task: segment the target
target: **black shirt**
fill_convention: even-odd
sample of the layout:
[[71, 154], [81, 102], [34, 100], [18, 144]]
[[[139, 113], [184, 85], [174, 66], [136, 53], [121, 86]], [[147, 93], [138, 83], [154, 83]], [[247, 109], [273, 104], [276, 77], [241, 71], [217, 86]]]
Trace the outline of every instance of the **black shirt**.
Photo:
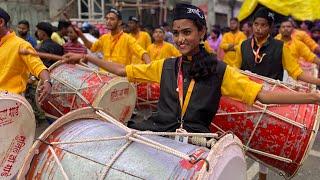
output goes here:
[[[62, 56], [64, 53], [63, 47], [55, 42], [51, 39], [47, 39], [42, 42], [40, 46], [37, 50], [40, 52], [48, 53]], [[47, 59], [45, 59], [41, 58], [46, 67], [50, 67], [55, 61]]]

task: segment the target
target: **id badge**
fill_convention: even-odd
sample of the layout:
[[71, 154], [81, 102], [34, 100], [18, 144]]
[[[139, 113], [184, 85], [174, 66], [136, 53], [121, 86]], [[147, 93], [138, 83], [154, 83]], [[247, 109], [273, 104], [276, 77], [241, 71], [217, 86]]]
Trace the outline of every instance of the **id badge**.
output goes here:
[[[188, 143], [188, 136], [180, 136], [176, 135], [175, 138], [175, 140], [186, 144]], [[179, 133], [186, 133], [188, 132], [184, 129], [176, 129], [176, 132]]]

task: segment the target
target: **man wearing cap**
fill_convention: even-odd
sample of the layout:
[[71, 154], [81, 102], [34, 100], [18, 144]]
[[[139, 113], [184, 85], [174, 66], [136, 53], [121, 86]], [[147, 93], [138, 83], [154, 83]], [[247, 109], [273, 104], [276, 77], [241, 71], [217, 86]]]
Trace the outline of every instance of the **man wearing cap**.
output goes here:
[[[40, 47], [37, 49], [39, 52], [43, 52], [58, 55], [62, 56], [64, 53], [63, 47], [55, 42], [51, 39], [51, 36], [53, 32], [53, 28], [51, 24], [47, 22], [41, 22], [36, 25], [37, 29], [36, 33], [38, 40], [42, 41], [41, 42]], [[50, 67], [55, 61], [48, 59], [42, 59], [44, 63], [47, 67]]]
[[4, 10], [0, 7], [0, 53], [1, 51], [0, 62], [1, 66], [0, 71], [0, 90], [7, 91], [12, 93], [23, 94], [25, 91], [29, 75], [31, 73], [37, 77], [38, 77], [44, 82], [40, 89], [40, 94], [39, 101], [42, 102], [47, 95], [51, 92], [51, 88], [50, 77], [47, 68], [44, 66], [39, 57], [31, 55], [23, 55], [19, 54], [19, 50], [25, 49], [30, 51], [34, 51], [32, 45], [21, 38], [20, 38], [13, 32], [11, 32], [7, 24], [10, 20], [9, 14]]
[[277, 40], [270, 36], [270, 34], [274, 20], [274, 14], [266, 8], [261, 8], [254, 14], [253, 29], [253, 37], [248, 39], [242, 43], [240, 47], [236, 50], [236, 61], [237, 67], [243, 70], [248, 70], [254, 73], [274, 79], [283, 80], [284, 69], [286, 70], [291, 77], [298, 80], [313, 84], [320, 85], [320, 80], [308, 75], [302, 71], [298, 63], [294, 58], [291, 53], [289, 48], [281, 41]]
[[[236, 61], [237, 67], [243, 70], [248, 70], [254, 73], [274, 79], [281, 80], [283, 79], [284, 70], [287, 70], [288, 73], [292, 78], [318, 85], [320, 84], [320, 80], [304, 73], [297, 62], [292, 55], [288, 47], [284, 45], [282, 41], [277, 40], [270, 36], [274, 20], [274, 13], [263, 7], [259, 9], [254, 15], [253, 26], [253, 37], [250, 38], [242, 42], [242, 44], [236, 50]], [[260, 164], [260, 172], [259, 174], [260, 180], [266, 179], [267, 169], [264, 165]]]
[[225, 63], [233, 67], [236, 66], [235, 57], [235, 51], [238, 46], [246, 39], [247, 39], [246, 35], [243, 32], [239, 31], [239, 22], [237, 18], [231, 18], [230, 21], [230, 32], [224, 34], [221, 41], [220, 48], [224, 50], [225, 54], [223, 60]]
[[106, 25], [107, 29], [111, 31], [111, 32], [100, 37], [95, 43], [91, 43], [90, 41], [86, 39], [82, 32], [78, 29], [76, 29], [77, 32], [87, 48], [94, 52], [102, 52], [104, 57], [103, 59], [106, 61], [110, 61], [119, 63], [125, 65], [131, 64], [132, 55], [134, 54], [148, 64], [150, 62], [150, 58], [145, 50], [141, 46], [137, 44], [135, 39], [128, 34], [123, 32], [121, 26], [122, 22], [122, 18], [121, 14], [117, 9], [111, 8], [107, 13], [105, 17], [106, 21]]
[[[138, 18], [134, 16], [130, 16], [128, 20], [128, 25], [130, 33], [130, 35], [136, 39], [138, 44], [144, 49], [147, 50], [147, 48], [152, 44], [150, 35], [146, 32], [145, 31], [141, 31], [139, 25], [139, 20]], [[140, 58], [136, 56], [132, 56], [132, 63], [135, 64], [139, 64], [144, 62]]]

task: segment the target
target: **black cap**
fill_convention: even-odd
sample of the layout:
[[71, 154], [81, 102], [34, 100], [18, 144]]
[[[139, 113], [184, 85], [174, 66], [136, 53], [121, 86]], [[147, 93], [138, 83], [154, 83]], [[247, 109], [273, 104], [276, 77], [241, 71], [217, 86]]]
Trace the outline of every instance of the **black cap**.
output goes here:
[[129, 16], [128, 21], [132, 21], [139, 22], [139, 19], [137, 17], [133, 16]]
[[44, 31], [50, 38], [53, 32], [53, 28], [51, 24], [47, 22], [41, 22], [37, 24], [36, 27], [40, 30]]
[[201, 9], [193, 5], [180, 3], [178, 4], [177, 4], [174, 10], [173, 16], [173, 20], [186, 19], [195, 20], [193, 21], [198, 21], [204, 26], [206, 26], [206, 21], [204, 13]]
[[108, 12], [106, 14], [112, 13], [116, 15], [118, 18], [118, 19], [122, 20], [122, 16], [120, 11], [114, 8], [110, 8]]
[[262, 7], [258, 9], [255, 13], [253, 17], [254, 17], [253, 20], [256, 20], [254, 19], [261, 17], [259, 18], [263, 18], [267, 20], [269, 25], [271, 26], [273, 23], [275, 19], [275, 14], [271, 11], [268, 9], [264, 7]]
[[0, 7], [0, 18], [4, 19], [5, 23], [8, 23], [10, 21], [10, 17], [8, 13], [3, 9]]

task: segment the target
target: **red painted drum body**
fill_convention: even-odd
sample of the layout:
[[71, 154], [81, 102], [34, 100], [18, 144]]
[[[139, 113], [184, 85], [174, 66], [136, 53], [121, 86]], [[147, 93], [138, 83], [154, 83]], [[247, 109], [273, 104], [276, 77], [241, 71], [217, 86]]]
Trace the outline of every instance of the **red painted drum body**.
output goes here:
[[53, 82], [52, 91], [41, 106], [41, 109], [43, 109], [49, 117], [57, 118], [73, 110], [88, 106], [88, 105], [101, 108], [110, 113], [117, 119], [122, 122], [126, 122], [130, 119], [135, 103], [136, 97], [136, 93], [133, 86], [124, 78], [119, 77], [109, 74], [97, 71], [81, 65], [67, 64], [61, 64], [59, 62], [50, 67], [50, 75]]
[[157, 105], [160, 95], [160, 85], [157, 83], [138, 83], [136, 84], [137, 94], [137, 101], [136, 108], [139, 109], [156, 109]]
[[[258, 102], [252, 107], [227, 97], [222, 97], [220, 102], [219, 109], [211, 124], [211, 132], [216, 132], [218, 128], [221, 131], [232, 131], [240, 138], [247, 149], [247, 155], [275, 169], [285, 173], [288, 177], [292, 177], [298, 170], [303, 162], [307, 157], [309, 151], [313, 144], [319, 124], [318, 118], [319, 114], [318, 105], [310, 104], [304, 104], [300, 105], [296, 104], [282, 105], [264, 105]], [[268, 78], [249, 73], [251, 79], [257, 82], [264, 84], [264, 91], [281, 92], [287, 92], [292, 91], [298, 87], [289, 87], [284, 84]], [[301, 92], [309, 91], [309, 89], [305, 89], [301, 87], [297, 90]]]
[[12, 94], [8, 93], [0, 92], [0, 179], [6, 179], [10, 180], [15, 176], [20, 169], [23, 163], [23, 161], [31, 146], [34, 140], [36, 124], [35, 119], [32, 108], [25, 98], [19, 95]]
[[[193, 164], [186, 160], [167, 152], [134, 141], [130, 143], [130, 140], [126, 138], [109, 140], [104, 140], [105, 138], [118, 137], [123, 137], [127, 135], [124, 130], [93, 113], [92, 109], [84, 108], [69, 113], [55, 121], [39, 138], [44, 141], [36, 141], [30, 151], [18, 176], [18, 179], [62, 179], [65, 177], [71, 177], [71, 179], [85, 180], [90, 179], [187, 179], [240, 180], [246, 180], [246, 164], [241, 142], [238, 138], [230, 134], [226, 135], [217, 141], [210, 150], [206, 148], [189, 144], [184, 144], [168, 138], [152, 135], [141, 135], [144, 137], [188, 155], [192, 154], [196, 157], [206, 158], [209, 163], [209, 171], [206, 171], [205, 161], [201, 160]], [[60, 142], [52, 146], [48, 146], [45, 142], [51, 143]], [[105, 172], [106, 166], [110, 168]]]

